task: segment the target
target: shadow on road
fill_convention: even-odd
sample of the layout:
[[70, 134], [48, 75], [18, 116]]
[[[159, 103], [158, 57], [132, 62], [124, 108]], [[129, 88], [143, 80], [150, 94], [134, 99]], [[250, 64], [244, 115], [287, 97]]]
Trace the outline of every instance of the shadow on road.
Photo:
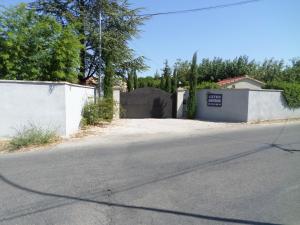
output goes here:
[[[109, 190], [103, 190], [87, 197], [77, 196], [73, 196], [44, 192], [23, 186], [12, 181], [0, 173], [0, 180], [10, 186], [22, 191], [42, 196], [56, 198], [52, 205], [47, 204], [35, 209], [31, 207], [22, 211], [11, 213], [10, 217], [6, 215], [0, 219], [0, 222], [9, 221], [22, 217], [32, 215], [53, 209], [81, 202], [89, 203], [111, 207], [132, 209], [165, 214], [195, 218], [197, 219], [218, 222], [238, 224], [265, 225], [280, 225], [282, 224], [264, 222], [242, 219], [219, 217], [186, 212], [167, 209], [158, 208], [124, 204], [113, 202], [96, 200], [97, 197], [102, 194], [103, 198], [106, 195], [112, 195], [117, 193], [124, 192], [150, 184], [155, 183], [193, 172], [194, 171], [208, 167], [218, 165], [248, 156], [256, 153], [274, 148], [291, 153], [298, 152], [299, 150], [287, 148], [280, 144], [276, 144], [283, 133], [285, 129], [283, 126], [278, 135], [272, 143], [266, 143], [262, 146], [256, 149], [236, 154], [218, 159], [200, 163], [178, 171], [156, 178], [152, 178], [142, 182], [113, 191]], [[224, 138], [215, 136], [211, 138]]]
[[271, 144], [271, 147], [279, 149], [290, 153], [299, 152], [300, 152], [300, 150], [296, 149], [292, 149], [284, 147], [283, 145], [277, 144]]
[[[228, 218], [205, 215], [173, 210], [158, 208], [140, 206], [117, 203], [106, 201], [99, 201], [92, 198], [88, 198], [73, 196], [64, 195], [52, 193], [44, 192], [25, 187], [10, 180], [1, 174], [0, 175], [0, 180], [10, 186], [15, 188], [26, 192], [43, 196], [57, 198], [57, 203], [53, 206], [47, 207], [43, 206], [39, 209], [24, 213], [17, 213], [14, 215], [0, 218], [0, 222], [12, 220], [22, 217], [39, 213], [74, 203], [83, 202], [112, 207], [132, 209], [172, 215], [189, 217], [204, 220], [219, 222], [239, 224], [264, 225], [281, 225], [279, 224], [271, 223], [254, 221], [242, 219]], [[159, 178], [149, 181], [117, 191], [109, 193], [112, 194], [129, 190], [149, 184], [172, 178], [178, 176], [189, 173], [198, 169], [223, 163], [240, 158], [265, 150], [270, 149], [270, 145], [253, 150], [237, 154], [227, 157], [202, 163], [197, 165], [175, 173]], [[59, 203], [59, 199], [67, 200], [65, 202]], [[103, 191], [103, 195], [106, 193], [109, 191]], [[71, 203], [68, 201], [72, 201]]]

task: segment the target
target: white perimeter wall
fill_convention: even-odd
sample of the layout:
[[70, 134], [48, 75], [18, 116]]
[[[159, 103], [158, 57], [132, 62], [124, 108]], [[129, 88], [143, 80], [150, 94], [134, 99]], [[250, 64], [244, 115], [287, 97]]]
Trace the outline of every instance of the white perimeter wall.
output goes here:
[[[248, 90], [244, 89], [230, 89], [210, 90], [206, 89], [197, 92], [197, 119], [214, 121], [237, 122], [247, 122], [248, 106]], [[214, 94], [223, 94], [222, 103], [222, 107], [217, 107], [207, 106], [207, 93]]]
[[[207, 90], [208, 89], [197, 92], [197, 119], [213, 121], [236, 122], [252, 122], [268, 120], [290, 119], [295, 118], [300, 118], [300, 108], [296, 109], [290, 109], [287, 105], [281, 90], [260, 90], [238, 89], [231, 89]], [[223, 94], [223, 100], [222, 107], [211, 107], [207, 106], [207, 93], [216, 94]]]
[[248, 117], [248, 121], [253, 121], [272, 120], [283, 119], [296, 118], [300, 118], [300, 108], [296, 109], [290, 109], [287, 105], [282, 93], [282, 91], [276, 90], [249, 90], [249, 98]]
[[81, 86], [67, 85], [65, 85], [66, 113], [66, 131], [67, 135], [74, 133], [78, 131], [80, 123], [82, 116], [82, 110], [84, 106], [87, 101], [94, 101], [94, 99], [95, 89], [93, 88]]
[[14, 81], [4, 81], [0, 80], [0, 137], [10, 137], [16, 134], [17, 130], [21, 130], [25, 126], [32, 124], [39, 126], [45, 129], [49, 129], [56, 130], [59, 135], [68, 136], [73, 133], [78, 129], [81, 116], [82, 107], [89, 97], [94, 97], [94, 88], [87, 87], [61, 82], [48, 82]]

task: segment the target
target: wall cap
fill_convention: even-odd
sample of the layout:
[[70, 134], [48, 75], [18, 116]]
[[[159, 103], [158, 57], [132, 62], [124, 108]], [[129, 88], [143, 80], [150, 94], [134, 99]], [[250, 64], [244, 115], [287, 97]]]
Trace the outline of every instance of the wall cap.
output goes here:
[[115, 86], [114, 85], [113, 90], [121, 90], [121, 87], [119, 86]]
[[249, 91], [265, 92], [283, 92], [283, 90], [271, 89], [246, 89], [248, 88], [240, 89], [228, 89], [224, 88], [226, 89], [202, 89], [197, 91], [197, 92], [202, 91], [247, 91], [251, 92]]
[[20, 80], [0, 80], [0, 84], [3, 83], [7, 83], [24, 84], [42, 85], [66, 85], [71, 86], [84, 88], [95, 89], [94, 87], [83, 85], [75, 84], [67, 82], [63, 82], [49, 81], [38, 81]]
[[177, 87], [177, 92], [182, 92], [187, 91], [187, 89], [180, 87], [178, 89]]

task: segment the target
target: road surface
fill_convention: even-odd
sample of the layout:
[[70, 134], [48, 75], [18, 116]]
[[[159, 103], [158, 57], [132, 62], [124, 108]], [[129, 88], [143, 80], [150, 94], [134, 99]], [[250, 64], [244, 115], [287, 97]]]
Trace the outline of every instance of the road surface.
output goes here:
[[82, 144], [61, 146], [44, 151], [0, 155], [0, 224], [28, 225], [59, 224], [81, 224], [86, 225], [97, 224], [132, 225], [239, 224], [273, 225], [278, 224], [300, 224], [300, 123], [284, 125], [255, 126], [235, 129], [230, 128], [207, 133], [203, 132], [172, 135], [172, 133], [130, 135], [106, 137], [102, 140]]

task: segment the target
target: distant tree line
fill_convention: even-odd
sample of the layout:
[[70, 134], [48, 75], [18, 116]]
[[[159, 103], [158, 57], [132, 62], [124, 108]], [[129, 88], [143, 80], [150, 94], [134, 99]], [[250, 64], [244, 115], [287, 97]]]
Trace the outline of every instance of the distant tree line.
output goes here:
[[[266, 83], [276, 81], [293, 82], [300, 83], [300, 58], [292, 59], [289, 65], [282, 60], [271, 59], [267, 59], [262, 62], [255, 61], [247, 56], [239, 56], [232, 60], [216, 57], [212, 59], [206, 58], [202, 59], [196, 66], [197, 85], [197, 89], [205, 87], [210, 87], [215, 88], [217, 87], [215, 83], [223, 79], [246, 75], [262, 81]], [[138, 79], [138, 83], [137, 87], [154, 87], [162, 89], [169, 92], [175, 92], [178, 87], [189, 87], [189, 79], [192, 63], [193, 62], [187, 60], [185, 61], [178, 59], [175, 63], [172, 68], [169, 66], [168, 61], [165, 61], [161, 76], [157, 71], [154, 76], [140, 77]]]
[[[294, 58], [288, 66], [283, 60], [267, 59], [260, 63], [254, 60], [250, 60], [248, 56], [239, 56], [232, 60], [225, 60], [221, 58], [217, 57], [211, 59], [205, 58], [198, 64], [197, 69], [198, 78], [198, 83], [205, 82], [216, 82], [223, 79], [246, 75], [248, 75], [256, 79], [266, 82], [277, 81], [296, 82], [300, 82], [300, 59]], [[175, 67], [177, 68], [179, 80], [183, 83], [187, 83], [189, 70], [191, 62], [187, 61], [183, 61], [179, 60], [175, 63]]]

